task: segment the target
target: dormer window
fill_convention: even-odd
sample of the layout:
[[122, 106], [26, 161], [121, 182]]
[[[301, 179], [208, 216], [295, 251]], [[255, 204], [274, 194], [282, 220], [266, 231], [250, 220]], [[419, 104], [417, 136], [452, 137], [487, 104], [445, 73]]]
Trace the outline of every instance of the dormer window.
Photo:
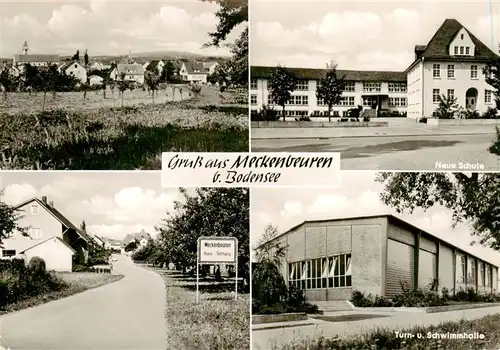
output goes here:
[[35, 204], [31, 206], [31, 214], [34, 215], [39, 215], [39, 206]]

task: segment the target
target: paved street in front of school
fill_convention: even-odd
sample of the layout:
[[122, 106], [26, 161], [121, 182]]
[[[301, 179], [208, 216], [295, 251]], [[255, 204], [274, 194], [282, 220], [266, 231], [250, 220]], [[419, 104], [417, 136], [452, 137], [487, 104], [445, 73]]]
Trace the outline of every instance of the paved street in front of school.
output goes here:
[[166, 348], [165, 300], [165, 287], [162, 278], [156, 273], [134, 265], [128, 256], [118, 256], [118, 261], [114, 263], [114, 272], [126, 276], [119, 281], [78, 294], [0, 317], [1, 345], [13, 350], [32, 349], [40, 350], [51, 349], [67, 349], [123, 350], [127, 349], [142, 350], [160, 350]]
[[407, 124], [384, 127], [365, 128], [361, 127], [341, 128], [312, 128], [308, 129], [292, 128], [278, 128], [274, 129], [252, 128], [252, 151], [257, 152], [341, 152], [341, 170], [454, 170], [450, 169], [439, 168], [436, 163], [449, 164], [455, 164], [457, 170], [471, 170], [469, 169], [459, 169], [460, 163], [481, 164], [485, 167], [477, 170], [500, 171], [500, 157], [487, 152], [495, 137], [495, 125], [453, 126], [431, 126], [415, 123]]
[[[387, 312], [378, 314], [386, 317], [371, 318], [358, 321], [336, 322], [322, 321], [310, 318], [309, 320], [291, 322], [256, 325], [252, 326], [252, 350], [266, 350], [272, 348], [273, 344], [277, 349], [282, 345], [292, 341], [296, 342], [301, 339], [310, 338], [316, 338], [322, 336], [328, 338], [345, 337], [351, 335], [358, 335], [372, 331], [379, 327], [384, 328], [392, 329], [396, 331], [408, 330], [408, 327], [437, 325], [442, 322], [451, 321], [457, 321], [462, 319], [473, 320], [481, 318], [488, 315], [500, 313], [500, 306], [492, 307], [445, 312], [435, 313], [411, 312]], [[474, 333], [474, 328], [469, 331]], [[485, 338], [491, 335], [485, 334]], [[369, 312], [363, 312], [365, 315]], [[377, 313], [373, 311], [372, 315]]]

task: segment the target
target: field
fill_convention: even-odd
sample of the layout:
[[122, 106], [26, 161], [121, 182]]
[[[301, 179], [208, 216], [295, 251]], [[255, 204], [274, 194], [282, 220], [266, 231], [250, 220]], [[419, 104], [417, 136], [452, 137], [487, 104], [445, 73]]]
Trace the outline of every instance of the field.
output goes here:
[[165, 314], [167, 325], [167, 345], [169, 349], [202, 350], [237, 350], [250, 348], [250, 298], [248, 294], [239, 294], [238, 300], [234, 300], [234, 293], [229, 291], [234, 287], [234, 281], [228, 286], [222, 286], [212, 282], [205, 282], [200, 285], [200, 301], [197, 306], [194, 279], [177, 272], [165, 270], [155, 269], [165, 280], [167, 293]]
[[146, 90], [125, 91], [123, 109], [117, 91], [113, 94], [108, 93], [107, 99], [103, 101], [102, 91], [97, 95], [93, 92], [88, 93], [87, 100], [83, 101], [83, 93], [57, 93], [55, 101], [49, 93], [44, 112], [41, 106], [41, 94], [30, 96], [26, 93], [9, 94], [0, 107], [0, 169], [47, 170], [128, 170], [136, 169], [156, 170], [161, 168], [161, 152], [169, 151], [182, 152], [248, 152], [248, 115], [244, 92], [227, 92], [221, 95], [216, 88], [204, 87], [198, 96], [190, 96], [186, 85], [182, 90], [186, 99], [180, 100], [180, 86], [176, 90], [173, 102], [171, 89], [159, 91], [154, 103]]

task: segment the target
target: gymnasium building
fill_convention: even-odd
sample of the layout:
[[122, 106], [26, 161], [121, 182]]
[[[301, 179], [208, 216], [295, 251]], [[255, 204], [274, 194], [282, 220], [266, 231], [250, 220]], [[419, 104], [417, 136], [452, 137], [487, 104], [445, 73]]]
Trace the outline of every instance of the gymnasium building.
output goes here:
[[353, 291], [360, 291], [368, 294], [391, 297], [402, 292], [402, 286], [429, 290], [432, 283], [437, 280], [439, 292], [445, 287], [453, 294], [461, 289], [473, 288], [479, 293], [498, 292], [498, 267], [489, 261], [459, 248], [392, 215], [377, 215], [360, 217], [315, 221], [306, 221], [275, 238], [288, 247], [285, 261], [282, 265], [282, 272], [288, 285], [294, 285], [305, 291], [308, 301], [334, 301], [350, 299]]

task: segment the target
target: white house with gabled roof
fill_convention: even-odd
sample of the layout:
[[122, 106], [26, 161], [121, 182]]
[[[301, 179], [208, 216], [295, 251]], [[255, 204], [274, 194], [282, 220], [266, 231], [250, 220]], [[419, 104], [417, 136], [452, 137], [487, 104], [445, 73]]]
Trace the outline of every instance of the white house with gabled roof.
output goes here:
[[18, 225], [27, 229], [26, 235], [16, 231], [8, 237], [2, 240], [3, 244], [1, 258], [21, 258], [26, 259], [35, 254], [45, 260], [48, 270], [65, 271], [71, 271], [72, 263], [85, 264], [88, 260], [88, 250], [95, 244], [92, 239], [86, 232], [79, 229], [56, 208], [53, 202], [44, 197], [38, 198], [32, 198], [15, 206], [23, 215], [18, 221]]

